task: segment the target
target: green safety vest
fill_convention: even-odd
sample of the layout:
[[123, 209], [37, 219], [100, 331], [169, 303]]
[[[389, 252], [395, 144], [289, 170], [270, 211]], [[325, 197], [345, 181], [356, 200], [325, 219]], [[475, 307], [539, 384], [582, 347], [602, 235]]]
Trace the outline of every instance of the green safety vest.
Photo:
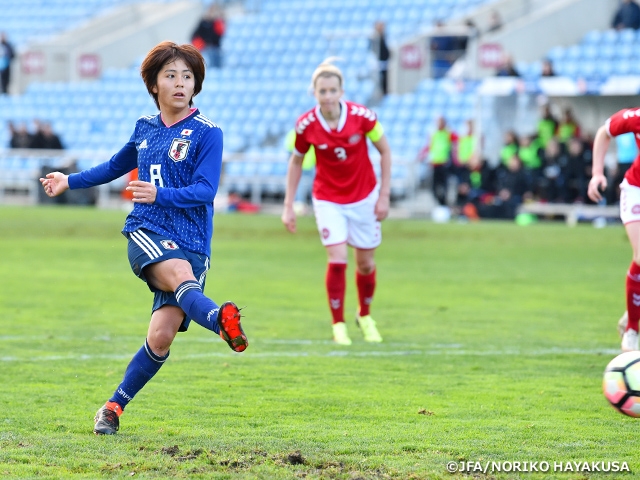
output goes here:
[[476, 137], [472, 135], [468, 135], [459, 139], [458, 146], [458, 161], [462, 164], [466, 164], [471, 158], [475, 150], [476, 144]]
[[472, 187], [475, 188], [480, 188], [482, 184], [482, 176], [480, 171], [474, 171], [470, 173], [470, 182]]
[[431, 163], [437, 165], [443, 164], [449, 162], [452, 147], [451, 134], [448, 130], [438, 130], [431, 135], [430, 155]]
[[513, 143], [506, 145], [501, 149], [500, 154], [500, 158], [502, 163], [506, 166], [510, 158], [518, 152], [518, 145], [514, 143]]
[[542, 147], [546, 147], [549, 140], [555, 135], [556, 125], [555, 121], [548, 119], [541, 119], [538, 124], [538, 137], [541, 143]]
[[540, 168], [542, 164], [541, 160], [538, 155], [538, 150], [540, 147], [539, 140], [535, 140], [528, 146], [524, 147], [520, 147], [518, 154], [525, 168], [532, 169]]
[[576, 125], [572, 123], [564, 123], [559, 126], [558, 133], [559, 140], [562, 142], [565, 142], [574, 136], [577, 129]]

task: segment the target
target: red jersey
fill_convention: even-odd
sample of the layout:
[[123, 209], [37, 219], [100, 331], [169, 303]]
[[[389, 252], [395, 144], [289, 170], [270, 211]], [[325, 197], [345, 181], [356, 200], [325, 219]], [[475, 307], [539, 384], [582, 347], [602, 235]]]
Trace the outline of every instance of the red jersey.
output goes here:
[[[640, 151], [640, 108], [634, 108], [632, 109], [625, 109], [618, 112], [613, 115], [607, 120], [606, 125], [607, 131], [610, 137], [614, 137], [625, 133], [634, 132], [636, 143]], [[625, 178], [630, 185], [640, 187], [640, 153], [634, 161], [632, 165], [626, 173]]]
[[296, 126], [296, 134], [295, 151], [303, 157], [312, 144], [315, 148], [316, 158], [316, 174], [313, 186], [313, 194], [314, 198], [340, 204], [349, 204], [365, 199], [374, 189], [377, 182], [373, 166], [369, 158], [366, 134], [375, 127], [377, 119], [375, 113], [364, 106], [351, 102], [341, 100], [341, 113], [336, 130], [331, 129], [323, 117], [318, 106], [299, 117]]

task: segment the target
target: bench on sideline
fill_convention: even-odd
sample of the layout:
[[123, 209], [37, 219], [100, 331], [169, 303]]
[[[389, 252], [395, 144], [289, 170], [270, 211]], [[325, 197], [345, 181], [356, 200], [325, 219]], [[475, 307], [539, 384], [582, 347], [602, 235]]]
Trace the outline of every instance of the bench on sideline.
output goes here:
[[527, 213], [545, 216], [564, 216], [567, 226], [575, 226], [579, 220], [592, 220], [599, 217], [610, 218], [619, 218], [619, 206], [615, 205], [606, 205], [608, 206], [595, 205], [532, 202], [522, 204], [519, 208], [517, 213]]

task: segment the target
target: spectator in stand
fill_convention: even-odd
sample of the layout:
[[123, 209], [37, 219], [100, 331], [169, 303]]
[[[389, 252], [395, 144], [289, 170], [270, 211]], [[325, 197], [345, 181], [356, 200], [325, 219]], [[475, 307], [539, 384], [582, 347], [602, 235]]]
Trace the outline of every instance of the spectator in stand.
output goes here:
[[535, 135], [522, 135], [520, 139], [518, 151], [518, 156], [522, 165], [522, 169], [527, 177], [528, 184], [534, 193], [539, 194], [539, 182], [542, 171], [542, 165], [543, 149], [539, 140]]
[[473, 155], [461, 170], [457, 196], [458, 204], [461, 214], [471, 220], [477, 220], [479, 217], [478, 208], [488, 197], [492, 198], [495, 190], [495, 170], [490, 167], [480, 155]]
[[40, 149], [48, 149], [52, 150], [64, 148], [58, 135], [53, 132], [51, 125], [47, 122], [41, 122], [37, 120], [35, 122], [37, 128], [32, 140], [31, 148]]
[[499, 30], [502, 26], [503, 24], [502, 19], [498, 11], [494, 9], [491, 13], [489, 24], [487, 31], [488, 32], [493, 32]]
[[439, 116], [436, 121], [437, 125], [436, 131], [433, 132], [428, 143], [420, 152], [418, 156], [419, 161], [425, 161], [428, 155], [430, 164], [432, 167], [432, 185], [433, 193], [440, 206], [447, 205], [446, 198], [449, 179], [453, 172], [453, 166], [457, 148], [458, 137], [456, 133], [448, 129], [445, 117]]
[[15, 56], [14, 48], [8, 41], [5, 33], [0, 31], [0, 93], [7, 94], [9, 89], [11, 68], [11, 64]]
[[562, 119], [559, 124], [557, 128], [557, 135], [558, 139], [562, 144], [566, 144], [570, 138], [580, 138], [581, 134], [581, 130], [579, 125], [573, 114], [571, 107], [566, 107], [563, 111]]
[[388, 65], [390, 56], [390, 52], [386, 42], [385, 31], [385, 24], [381, 20], [375, 23], [373, 36], [370, 42], [370, 47], [376, 56], [376, 59], [378, 63], [379, 83], [380, 91], [384, 97], [388, 92]]
[[550, 106], [547, 102], [541, 108], [541, 115], [537, 127], [537, 135], [541, 147], [545, 148], [549, 140], [556, 135], [558, 127], [558, 123], [552, 114]]
[[32, 144], [32, 136], [29, 132], [25, 124], [22, 123], [16, 126], [11, 122], [9, 122], [9, 128], [11, 135], [10, 144], [10, 148], [18, 149], [22, 149], [31, 148]]
[[537, 187], [539, 192], [539, 200], [544, 201], [562, 203], [565, 198], [563, 168], [566, 164], [567, 160], [557, 139], [553, 138], [548, 142], [543, 154], [543, 164]]
[[459, 183], [461, 180], [461, 175], [465, 174], [465, 170], [467, 170], [467, 165], [471, 159], [479, 154], [478, 149], [479, 146], [477, 137], [475, 133], [473, 120], [469, 119], [465, 122], [465, 133], [458, 138], [457, 161], [455, 165], [455, 172]]
[[587, 181], [590, 177], [592, 157], [592, 152], [585, 148], [585, 143], [579, 138], [573, 137], [569, 139], [567, 147], [567, 161], [564, 167], [563, 175], [565, 180], [565, 190], [566, 194], [565, 201], [571, 203], [575, 202], [582, 203], [586, 198]]
[[514, 130], [507, 130], [504, 135], [504, 142], [503, 146], [500, 151], [500, 158], [502, 166], [506, 167], [510, 160], [512, 156], [517, 154], [519, 147], [519, 139]]
[[517, 155], [513, 155], [507, 162], [507, 168], [501, 170], [497, 172], [496, 184], [497, 194], [487, 202], [479, 205], [478, 210], [480, 217], [485, 218], [491, 218], [514, 219], [517, 213], [518, 206], [524, 201], [532, 198], [532, 196], [530, 184], [521, 162]]
[[640, 29], [640, 6], [633, 0], [622, 0], [622, 2], [614, 17], [612, 23], [612, 27], [618, 30], [627, 29]]
[[552, 62], [548, 59], [545, 59], [542, 61], [541, 74], [542, 77], [546, 77], [555, 76], [555, 71], [554, 71]]
[[223, 11], [219, 6], [212, 4], [205, 14], [192, 35], [192, 43], [202, 54], [206, 61], [207, 67], [222, 68], [223, 62], [221, 43], [226, 29], [226, 25]]
[[501, 65], [496, 72], [496, 76], [501, 76], [518, 77], [520, 76], [518, 72], [515, 68], [513, 59], [511, 55], [505, 54], [503, 57], [503, 61]]

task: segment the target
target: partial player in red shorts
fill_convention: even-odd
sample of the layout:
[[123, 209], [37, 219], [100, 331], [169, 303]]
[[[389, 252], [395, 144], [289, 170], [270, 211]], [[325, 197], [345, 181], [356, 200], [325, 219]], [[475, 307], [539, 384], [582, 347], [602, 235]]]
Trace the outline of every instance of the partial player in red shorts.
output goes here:
[[[621, 348], [623, 352], [638, 350], [638, 328], [640, 317], [640, 161], [638, 156], [627, 172], [621, 185], [620, 204], [620, 217], [625, 226], [626, 231], [633, 250], [633, 258], [626, 277], [626, 295], [627, 311], [619, 321], [619, 329], [622, 336]], [[640, 108], [623, 109], [614, 114], [598, 129], [594, 142], [592, 176], [588, 188], [588, 195], [593, 201], [598, 202], [602, 200], [604, 191], [607, 187], [607, 180], [604, 174], [604, 158], [612, 138], [625, 133], [633, 132], [636, 137], [636, 142], [640, 148]]]

